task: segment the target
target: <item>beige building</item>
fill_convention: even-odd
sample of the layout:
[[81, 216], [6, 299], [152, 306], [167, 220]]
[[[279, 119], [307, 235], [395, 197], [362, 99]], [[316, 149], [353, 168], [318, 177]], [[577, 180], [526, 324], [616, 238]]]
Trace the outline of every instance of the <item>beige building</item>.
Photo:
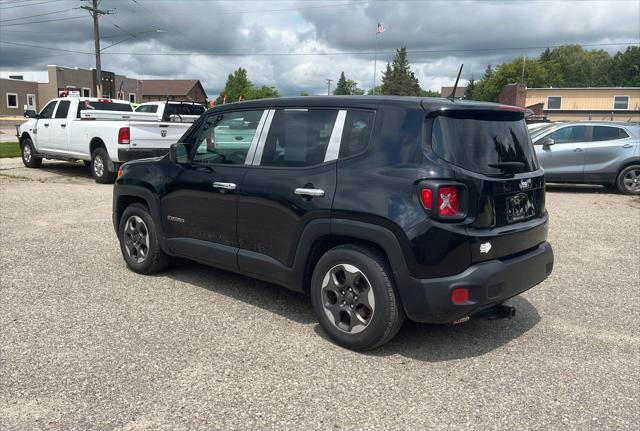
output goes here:
[[640, 87], [600, 87], [578, 88], [528, 88], [522, 84], [513, 84], [505, 87], [500, 95], [499, 102], [513, 105], [532, 108], [536, 114], [540, 115], [551, 121], [572, 121], [595, 120], [624, 121], [640, 121]]
[[20, 79], [12, 79], [0, 78], [0, 116], [22, 116], [25, 110], [30, 109], [37, 110], [40, 106], [38, 103], [38, 82], [28, 81]]

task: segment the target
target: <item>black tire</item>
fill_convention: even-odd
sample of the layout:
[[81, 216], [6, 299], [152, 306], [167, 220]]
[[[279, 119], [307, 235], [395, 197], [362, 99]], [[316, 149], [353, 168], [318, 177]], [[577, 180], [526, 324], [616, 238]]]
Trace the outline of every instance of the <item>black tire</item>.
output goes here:
[[26, 167], [31, 168], [39, 168], [42, 163], [42, 158], [35, 156], [36, 152], [31, 139], [27, 138], [21, 142], [21, 155], [23, 163]]
[[627, 166], [621, 170], [617, 177], [616, 186], [619, 192], [628, 195], [640, 195], [640, 164], [632, 164], [634, 165]]
[[[392, 274], [384, 255], [374, 248], [365, 245], [353, 244], [346, 244], [331, 249], [320, 258], [313, 272], [310, 291], [313, 308], [321, 326], [331, 339], [339, 345], [352, 350], [369, 350], [380, 346], [391, 340], [401, 328], [405, 315], [403, 308], [398, 296]], [[357, 296], [353, 296], [348, 287], [357, 285], [368, 284], [375, 303], [369, 314], [369, 318], [358, 321], [354, 319], [355, 310], [363, 306]], [[345, 279], [344, 283], [333, 284], [330, 280], [340, 280], [337, 276], [342, 269], [352, 268], [348, 277], [356, 277], [353, 283]], [[347, 285], [347, 287], [334, 290], [334, 286]], [[332, 300], [334, 295], [338, 296], [337, 303]], [[353, 318], [357, 324], [348, 323]], [[358, 289], [354, 287], [353, 292], [357, 295]], [[358, 328], [360, 332], [352, 332], [354, 328]], [[359, 273], [351, 272], [354, 267]]]
[[95, 149], [92, 153], [91, 158], [91, 172], [96, 182], [104, 184], [111, 184], [115, 181], [117, 173], [108, 171], [109, 160], [109, 156], [105, 148], [100, 147]]
[[[139, 203], [134, 203], [125, 209], [119, 222], [118, 236], [123, 257], [129, 268], [135, 272], [142, 274], [150, 274], [162, 271], [170, 262], [170, 258], [162, 249], [159, 243], [157, 232], [154, 222], [146, 206]], [[127, 228], [131, 228], [130, 220], [134, 222], [137, 218], [143, 221], [142, 225], [148, 239], [144, 256], [140, 261], [142, 254], [134, 252], [135, 241], [132, 237], [132, 231]], [[133, 227], [141, 227], [139, 220]], [[139, 241], [141, 246], [143, 241]], [[141, 228], [138, 232], [142, 232]]]
[[92, 165], [92, 163], [93, 162], [84, 160], [82, 161], [85, 167], [90, 168]]

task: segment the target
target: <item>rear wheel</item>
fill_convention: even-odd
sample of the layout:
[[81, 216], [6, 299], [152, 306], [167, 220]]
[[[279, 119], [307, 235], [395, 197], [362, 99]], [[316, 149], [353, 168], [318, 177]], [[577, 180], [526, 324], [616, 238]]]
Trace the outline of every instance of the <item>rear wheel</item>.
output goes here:
[[22, 141], [21, 146], [21, 154], [23, 163], [26, 167], [31, 168], [37, 168], [41, 166], [43, 158], [36, 156], [36, 152], [31, 139], [27, 138]]
[[114, 182], [116, 178], [116, 173], [108, 171], [109, 160], [109, 156], [105, 148], [100, 147], [96, 149], [92, 152], [91, 163], [91, 168], [92, 174], [96, 182], [105, 184], [109, 184]]
[[314, 269], [311, 285], [311, 297], [314, 310], [322, 328], [338, 345], [355, 350], [366, 350], [378, 347], [392, 339], [399, 330], [403, 322], [405, 315], [396, 291], [390, 269], [383, 255], [374, 248], [361, 245], [349, 244], [333, 248], [323, 255]]
[[640, 195], [640, 165], [635, 165], [627, 166], [618, 174], [616, 185], [619, 191], [624, 194], [633, 195]]
[[150, 274], [158, 272], [162, 270], [168, 265], [170, 258], [161, 248], [154, 222], [147, 208], [143, 204], [135, 203], [126, 208], [120, 220], [119, 229], [119, 237], [122, 255], [129, 268], [138, 273], [145, 274]]

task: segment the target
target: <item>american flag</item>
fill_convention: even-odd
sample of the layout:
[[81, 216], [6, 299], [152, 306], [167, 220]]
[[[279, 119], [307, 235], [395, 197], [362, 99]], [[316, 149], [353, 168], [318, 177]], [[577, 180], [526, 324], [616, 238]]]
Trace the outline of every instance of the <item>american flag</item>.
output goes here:
[[383, 33], [385, 30], [384, 26], [379, 22], [378, 21], [376, 34], [381, 33]]

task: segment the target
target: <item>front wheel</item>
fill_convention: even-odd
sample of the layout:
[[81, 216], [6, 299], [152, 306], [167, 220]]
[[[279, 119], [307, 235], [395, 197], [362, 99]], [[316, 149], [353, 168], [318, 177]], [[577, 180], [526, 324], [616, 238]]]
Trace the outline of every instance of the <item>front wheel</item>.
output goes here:
[[147, 208], [143, 204], [136, 203], [127, 207], [124, 211], [119, 224], [118, 233], [122, 255], [129, 268], [138, 273], [145, 274], [150, 274], [158, 272], [164, 269], [168, 265], [170, 257], [162, 250], [160, 245], [155, 224]]
[[43, 158], [36, 156], [36, 152], [31, 139], [27, 138], [22, 141], [21, 148], [21, 154], [23, 163], [26, 167], [31, 168], [37, 168], [41, 166]]
[[623, 169], [618, 175], [616, 185], [619, 191], [624, 194], [631, 195], [640, 195], [640, 165], [631, 165]]
[[314, 311], [324, 331], [339, 345], [354, 350], [366, 350], [375, 348], [384, 344], [393, 338], [402, 326], [405, 314], [396, 291], [391, 271], [385, 258], [378, 250], [368, 246], [353, 244], [337, 246], [330, 250], [321, 257], [313, 273], [310, 292]]
[[91, 161], [91, 167], [92, 175], [96, 182], [104, 184], [110, 184], [114, 182], [116, 178], [116, 172], [110, 172], [108, 168], [109, 162], [109, 156], [105, 148], [97, 148], [92, 152]]

